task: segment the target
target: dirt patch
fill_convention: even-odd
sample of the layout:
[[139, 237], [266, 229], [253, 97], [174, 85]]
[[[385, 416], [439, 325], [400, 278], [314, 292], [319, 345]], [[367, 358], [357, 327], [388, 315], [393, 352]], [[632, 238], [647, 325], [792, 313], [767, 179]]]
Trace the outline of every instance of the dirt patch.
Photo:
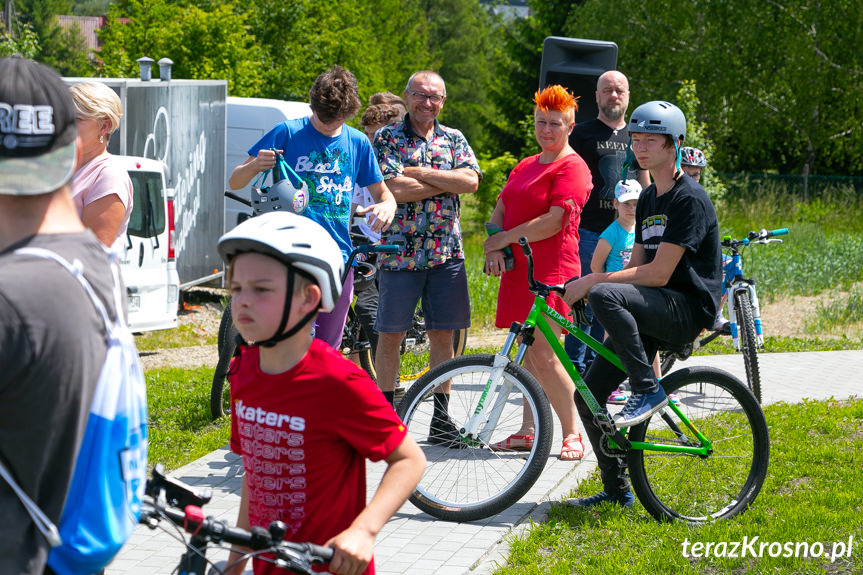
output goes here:
[[[217, 336], [223, 309], [222, 301], [228, 296], [226, 290], [211, 288], [195, 287], [184, 293], [184, 306], [178, 314], [178, 325], [191, 327], [194, 333], [204, 340]], [[144, 370], [168, 368], [192, 369], [202, 367], [215, 367], [218, 360], [217, 345], [198, 345], [196, 346], [167, 348], [149, 351], [143, 351], [139, 353]]]
[[[814, 316], [818, 306], [841, 294], [828, 296], [797, 296], [779, 299], [762, 304], [762, 319], [766, 335], [799, 338], [817, 335], [835, 338], [835, 334], [810, 334], [805, 331], [806, 322]], [[223, 308], [222, 304], [228, 293], [220, 289], [199, 287], [190, 289], [185, 295], [186, 304], [178, 317], [180, 325], [189, 325], [203, 338], [217, 336]], [[158, 368], [173, 367], [188, 369], [204, 366], [213, 368], [218, 360], [218, 353], [215, 345], [201, 345], [192, 347], [170, 348], [140, 353], [144, 370]], [[468, 334], [467, 344], [471, 348], [498, 347], [502, 345], [508, 332], [502, 329], [472, 328]], [[848, 328], [853, 332], [863, 333], [863, 326]]]

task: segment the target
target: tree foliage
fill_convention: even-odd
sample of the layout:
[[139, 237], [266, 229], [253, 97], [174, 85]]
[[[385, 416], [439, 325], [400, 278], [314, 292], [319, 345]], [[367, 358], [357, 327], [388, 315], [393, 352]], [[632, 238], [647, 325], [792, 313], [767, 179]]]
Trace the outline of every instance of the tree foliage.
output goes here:
[[100, 75], [110, 77], [123, 77], [136, 76], [138, 68], [137, 59], [146, 55], [154, 59], [169, 58], [174, 62], [172, 76], [176, 78], [227, 79], [231, 95], [244, 96], [256, 95], [261, 84], [259, 69], [260, 51], [246, 29], [244, 15], [235, 13], [233, 3], [215, 3], [211, 6], [184, 5], [163, 0], [123, 0], [110, 6], [108, 25], [99, 33], [102, 41]]
[[38, 39], [38, 50], [31, 57], [53, 68], [63, 75], [75, 76], [86, 74], [89, 64], [88, 49], [78, 28], [64, 29], [58, 24], [57, 15], [70, 14], [73, 4], [72, 0], [16, 0], [17, 12], [21, 22], [28, 25]]
[[671, 99], [687, 79], [696, 81], [699, 94], [698, 119], [705, 122], [716, 148], [712, 161], [723, 171], [760, 171], [771, 168], [786, 173], [863, 173], [863, 163], [858, 152], [863, 128], [863, 112], [858, 104], [863, 96], [863, 67], [857, 46], [863, 39], [863, 14], [857, 1], [727, 0], [723, 2], [655, 0], [650, 3], [622, 0], [613, 3], [589, 0], [571, 11], [565, 35], [615, 41], [619, 46], [619, 69], [629, 76], [633, 106], [651, 99]]
[[[172, 58], [176, 78], [226, 78], [230, 94], [304, 100], [316, 75], [337, 63], [357, 74], [362, 99], [382, 89], [400, 94], [409, 75], [420, 69], [438, 70], [447, 82], [448, 97], [441, 121], [462, 130], [476, 149], [492, 158], [506, 151], [519, 158], [534, 147], [529, 125], [532, 93], [537, 89], [543, 39], [552, 35], [615, 41], [619, 47], [618, 68], [630, 77], [631, 108], [650, 99], [669, 99], [686, 106], [691, 125], [703, 126], [704, 142], [716, 144], [709, 161], [719, 171], [774, 170], [784, 173], [863, 174], [863, 158], [858, 151], [863, 143], [863, 55], [855, 48], [863, 43], [863, 11], [858, 0], [652, 0], [615, 0], [527, 1], [531, 11], [529, 18], [504, 17], [479, 0], [116, 0], [16, 0], [17, 12], [35, 35], [36, 45], [22, 37], [1, 40], [4, 51], [23, 42], [39, 46], [34, 56], [66, 74], [77, 73], [82, 65], [81, 38], [57, 28], [55, 16], [75, 8], [89, 13], [109, 5], [110, 21], [102, 32], [101, 75], [135, 76], [137, 57]], [[696, 85], [695, 105], [684, 100]]]
[[28, 23], [17, 27], [17, 34], [4, 32], [0, 33], [0, 57], [7, 57], [17, 54], [30, 59], [34, 58], [39, 52], [39, 38]]

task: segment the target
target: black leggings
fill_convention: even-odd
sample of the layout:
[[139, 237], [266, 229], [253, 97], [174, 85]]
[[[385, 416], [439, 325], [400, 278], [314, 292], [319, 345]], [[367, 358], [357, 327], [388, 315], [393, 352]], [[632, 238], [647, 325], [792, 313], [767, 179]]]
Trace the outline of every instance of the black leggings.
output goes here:
[[[656, 390], [658, 385], [651, 362], [661, 344], [681, 345], [691, 342], [703, 327], [693, 318], [700, 306], [693, 298], [675, 290], [623, 284], [603, 283], [593, 287], [589, 295], [589, 301], [594, 313], [605, 329], [607, 336], [604, 344], [617, 354], [626, 369], [625, 373], [600, 355], [597, 355], [585, 377], [586, 384], [601, 406], [605, 408], [607, 397], [628, 375], [632, 391], [636, 393], [649, 393]], [[576, 391], [575, 402], [585, 431], [596, 455], [605, 492], [616, 492], [629, 488], [625, 458], [605, 456], [599, 448], [602, 432], [594, 422], [593, 415]]]

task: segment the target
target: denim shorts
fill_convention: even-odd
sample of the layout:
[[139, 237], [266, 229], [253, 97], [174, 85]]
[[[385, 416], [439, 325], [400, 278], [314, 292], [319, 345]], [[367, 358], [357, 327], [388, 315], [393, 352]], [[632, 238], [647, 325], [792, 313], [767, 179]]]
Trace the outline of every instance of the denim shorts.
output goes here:
[[426, 329], [437, 330], [455, 330], [470, 327], [470, 306], [464, 260], [451, 258], [444, 263], [425, 270], [401, 271], [379, 270], [379, 299], [375, 330], [379, 332], [390, 333], [404, 332], [412, 328], [414, 311], [421, 299]]

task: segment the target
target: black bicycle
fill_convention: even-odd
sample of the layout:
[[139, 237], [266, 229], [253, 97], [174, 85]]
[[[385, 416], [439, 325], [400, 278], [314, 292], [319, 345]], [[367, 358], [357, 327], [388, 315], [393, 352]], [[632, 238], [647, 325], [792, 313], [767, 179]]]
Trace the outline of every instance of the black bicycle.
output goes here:
[[[181, 575], [205, 575], [210, 567], [217, 573], [229, 570], [234, 564], [225, 565], [221, 569], [206, 557], [208, 548], [220, 547], [224, 544], [242, 546], [253, 550], [242, 558], [256, 557], [268, 561], [289, 572], [304, 575], [314, 574], [312, 566], [327, 563], [332, 559], [334, 549], [309, 543], [297, 543], [284, 540], [286, 525], [280, 521], [272, 522], [268, 529], [254, 527], [247, 531], [211, 517], [205, 517], [201, 508], [211, 500], [211, 490], [198, 491], [178, 480], [165, 475], [161, 464], [152, 469], [151, 477], [147, 482], [139, 523], [152, 529], [161, 528], [173, 535], [185, 545], [186, 549], [173, 573]], [[164, 520], [172, 524], [171, 530], [161, 524]]]

